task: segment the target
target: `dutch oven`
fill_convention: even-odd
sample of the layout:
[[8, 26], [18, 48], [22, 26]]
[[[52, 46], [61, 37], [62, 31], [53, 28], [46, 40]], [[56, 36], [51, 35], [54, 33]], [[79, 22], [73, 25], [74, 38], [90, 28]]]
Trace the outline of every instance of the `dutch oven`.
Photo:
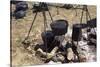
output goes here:
[[54, 34], [55, 35], [59, 36], [60, 35], [65, 35], [63, 34], [67, 33], [68, 25], [68, 21], [64, 20], [57, 20], [53, 22], [50, 24], [52, 30]]

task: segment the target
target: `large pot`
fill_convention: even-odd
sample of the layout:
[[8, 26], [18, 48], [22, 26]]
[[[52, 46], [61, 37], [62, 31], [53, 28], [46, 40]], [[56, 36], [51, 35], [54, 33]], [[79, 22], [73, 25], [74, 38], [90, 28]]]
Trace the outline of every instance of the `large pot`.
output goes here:
[[65, 20], [57, 20], [53, 22], [50, 24], [50, 25], [54, 34], [55, 35], [59, 36], [60, 35], [65, 35], [63, 34], [67, 33], [68, 26], [68, 22]]

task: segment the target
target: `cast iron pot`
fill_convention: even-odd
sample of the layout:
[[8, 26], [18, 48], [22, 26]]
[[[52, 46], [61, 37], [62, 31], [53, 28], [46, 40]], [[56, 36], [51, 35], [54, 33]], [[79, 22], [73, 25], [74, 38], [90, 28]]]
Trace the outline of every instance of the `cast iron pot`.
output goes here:
[[67, 33], [68, 26], [68, 22], [65, 20], [57, 20], [53, 22], [50, 24], [50, 25], [54, 34], [55, 35], [59, 36], [60, 35], [65, 35], [63, 34]]
[[82, 30], [81, 32], [82, 26], [81, 24], [74, 24], [73, 27], [72, 36], [72, 40], [76, 41], [80, 41], [81, 40]]

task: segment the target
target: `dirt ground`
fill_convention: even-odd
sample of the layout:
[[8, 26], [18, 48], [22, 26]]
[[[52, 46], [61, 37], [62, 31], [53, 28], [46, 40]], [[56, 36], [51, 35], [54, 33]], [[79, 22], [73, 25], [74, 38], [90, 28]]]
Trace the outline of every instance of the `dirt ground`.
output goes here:
[[[32, 53], [23, 48], [23, 46], [22, 42], [26, 36], [33, 20], [35, 14], [32, 11], [32, 2], [27, 2], [29, 7], [28, 9], [25, 17], [21, 19], [15, 19], [15, 17], [12, 17], [11, 22], [11, 29], [12, 27], [11, 32], [12, 33], [11, 37], [12, 35], [11, 40], [11, 53], [12, 65], [16, 67], [18, 66], [25, 65], [32, 65], [43, 64], [43, 63], [39, 58], [34, 55], [35, 52], [34, 50], [34, 53]], [[76, 23], [79, 23], [80, 21], [81, 11], [83, 10], [77, 9], [77, 16], [75, 15], [75, 11], [70, 9], [69, 10], [62, 8], [57, 9], [60, 10], [59, 11], [59, 15], [57, 15], [57, 10], [55, 7], [51, 6], [50, 8], [50, 12], [52, 16], [53, 20], [62, 19], [60, 18], [67, 20], [70, 26], [71, 26]], [[35, 47], [36, 43], [43, 41], [41, 39], [41, 32], [42, 32], [44, 28], [43, 25], [44, 23], [42, 14], [40, 11], [40, 14], [39, 12], [35, 21], [32, 29], [30, 34], [30, 38], [29, 38], [33, 46], [34, 45]], [[88, 9], [90, 13], [91, 17], [91, 18], [95, 18], [96, 16], [96, 6], [88, 6]], [[51, 23], [51, 20], [49, 15], [47, 11], [46, 14], [46, 16], [48, 21], [47, 22], [48, 24]], [[12, 4], [11, 3], [12, 9], [11, 8], [12, 12], [15, 10], [15, 6], [16, 5]], [[85, 22], [85, 17], [84, 15], [83, 22], [84, 24]]]

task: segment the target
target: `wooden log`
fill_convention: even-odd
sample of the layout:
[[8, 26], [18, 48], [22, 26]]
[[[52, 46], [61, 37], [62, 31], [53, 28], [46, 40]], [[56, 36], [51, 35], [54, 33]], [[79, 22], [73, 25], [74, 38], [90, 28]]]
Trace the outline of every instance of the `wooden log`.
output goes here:
[[38, 56], [45, 57], [48, 59], [50, 59], [54, 56], [58, 49], [57, 45], [50, 53], [48, 53], [44, 52], [40, 47], [36, 52], [37, 57]]
[[58, 49], [57, 45], [50, 53], [54, 55], [57, 51]]
[[74, 57], [74, 53], [72, 49], [73, 48], [67, 48], [67, 58], [68, 60], [72, 60]]

